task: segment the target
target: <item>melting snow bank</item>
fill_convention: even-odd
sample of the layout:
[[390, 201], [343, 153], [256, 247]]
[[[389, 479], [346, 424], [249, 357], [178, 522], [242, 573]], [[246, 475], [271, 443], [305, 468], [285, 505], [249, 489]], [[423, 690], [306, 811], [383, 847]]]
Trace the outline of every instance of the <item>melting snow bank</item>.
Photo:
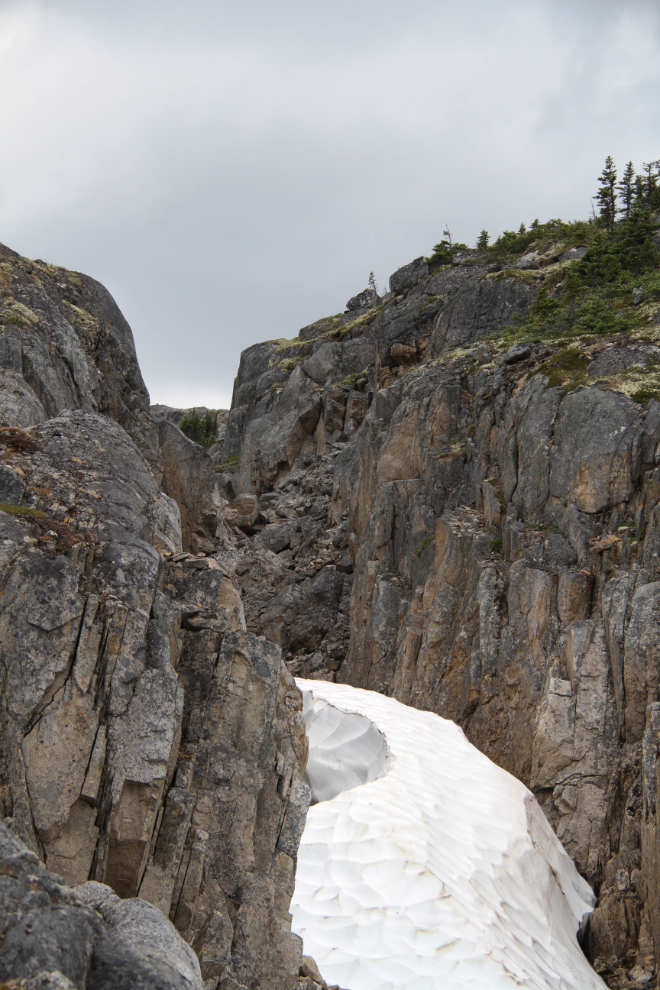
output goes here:
[[299, 680], [310, 741], [308, 776], [317, 803], [310, 809], [300, 847], [293, 903], [293, 929], [304, 939], [304, 952], [313, 956], [327, 982], [351, 990], [506, 990], [523, 987], [538, 990], [588, 990], [605, 987], [580, 951], [575, 935], [593, 906], [594, 896], [552, 831], [535, 798], [525, 786], [478, 751], [453, 722], [413, 709], [376, 693], [333, 683]]

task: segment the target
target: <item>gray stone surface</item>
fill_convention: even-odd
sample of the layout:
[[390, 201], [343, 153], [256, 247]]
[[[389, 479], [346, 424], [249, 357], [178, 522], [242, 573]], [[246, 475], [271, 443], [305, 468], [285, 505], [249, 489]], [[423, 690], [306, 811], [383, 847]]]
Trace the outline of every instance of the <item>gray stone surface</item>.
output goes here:
[[[549, 387], [542, 363], [554, 353], [542, 343], [525, 343], [510, 350], [486, 341], [531, 306], [543, 273], [491, 272], [479, 258], [468, 257], [470, 264], [448, 267], [385, 302], [379, 313], [319, 334], [317, 323], [299, 336], [313, 350], [294, 369], [296, 387], [286, 408], [270, 395], [242, 408], [232, 442], [241, 450], [241, 477], [259, 478], [260, 517], [250, 536], [222, 558], [241, 587], [248, 629], [279, 643], [291, 672], [373, 689], [455, 720], [484, 752], [531, 787], [579, 869], [600, 894], [584, 948], [611, 987], [653, 986], [660, 957], [660, 853], [656, 817], [656, 774], [660, 761], [660, 691], [657, 587], [660, 580], [660, 406], [653, 399], [645, 407], [615, 389], [628, 369], [640, 374], [657, 359], [655, 344], [616, 336], [580, 342], [586, 385]], [[263, 416], [293, 416], [299, 396], [315, 395], [323, 402], [317, 424], [271, 481], [264, 476], [259, 446], [251, 438]], [[345, 377], [348, 347], [363, 348], [367, 387]], [[330, 571], [336, 575], [321, 600], [313, 598], [315, 585]], [[316, 354], [328, 360], [322, 375], [309, 376]]]
[[19, 473], [8, 464], [0, 464], [0, 504], [15, 506], [19, 506], [21, 502], [25, 489], [25, 485]]
[[163, 964], [179, 977], [179, 982], [190, 990], [201, 990], [202, 980], [198, 959], [191, 947], [184, 941], [174, 927], [157, 908], [138, 898], [122, 900], [108, 886], [91, 881], [75, 887], [75, 892], [81, 902], [101, 916], [115, 939], [140, 954], [147, 965], [153, 966], [157, 974]]
[[428, 265], [423, 257], [420, 257], [399, 269], [390, 276], [389, 285], [390, 291], [396, 294], [408, 289], [412, 288], [416, 285], [429, 274], [429, 270]]
[[231, 504], [225, 507], [223, 514], [226, 522], [236, 527], [249, 529], [257, 521], [259, 514], [259, 503], [258, 499], [255, 495], [245, 494], [239, 496], [233, 500]]
[[587, 252], [588, 248], [582, 244], [577, 246], [573, 247], [562, 253], [559, 260], [562, 261], [571, 261], [581, 259]]
[[[106, 946], [94, 950], [94, 986], [123, 985], [135, 964], [137, 941], [160, 986], [178, 986], [191, 975], [166, 956], [169, 922], [159, 935], [157, 909], [167, 915], [199, 955], [204, 979], [259, 979], [281, 988], [295, 986], [301, 945], [287, 927], [297, 846], [306, 808], [302, 778], [305, 756], [299, 692], [282, 666], [278, 648], [246, 633], [241, 598], [215, 560], [203, 558], [204, 571], [187, 566], [197, 561], [181, 551], [178, 509], [159, 489], [134, 444], [120, 426], [97, 414], [75, 410], [33, 428], [13, 450], [12, 470], [21, 473], [29, 515], [7, 518], [0, 562], [4, 592], [0, 604], [0, 664], [4, 703], [0, 734], [0, 798], [14, 830], [71, 884], [93, 880], [108, 884], [139, 916], [138, 935], [131, 935], [132, 915], [119, 924], [119, 905], [100, 911], [121, 935], [121, 980], [116, 953]], [[225, 752], [220, 766], [208, 752]], [[173, 561], [167, 568], [158, 547]], [[130, 897], [155, 904], [153, 911]], [[59, 968], [44, 958], [43, 968]], [[165, 519], [169, 533], [158, 529]]]
[[503, 356], [504, 363], [508, 365], [514, 364], [531, 356], [532, 352], [532, 348], [530, 344], [513, 344]]
[[[314, 433], [318, 423], [322, 402], [314, 384], [298, 365], [291, 374], [281, 394], [264, 402], [260, 409], [258, 404], [247, 423], [240, 445], [240, 459], [232, 482], [236, 494], [260, 492], [273, 487], [282, 475], [289, 471], [308, 438]], [[225, 453], [230, 439], [228, 425], [228, 437], [225, 443]]]
[[531, 252], [531, 253], [524, 255], [515, 267], [521, 270], [538, 270], [540, 266], [537, 252]]
[[[358, 390], [368, 403], [370, 395], [399, 377], [399, 369], [410, 367], [496, 332], [529, 309], [538, 288], [519, 279], [487, 277], [488, 261], [476, 252], [468, 252], [469, 265], [449, 267], [428, 278], [428, 265], [421, 258], [402, 269], [401, 287], [374, 311], [352, 310], [302, 329], [297, 340], [257, 344], [242, 353], [221, 458], [240, 456], [236, 493], [268, 490], [292, 466], [297, 456], [306, 457], [305, 437], [309, 427], [298, 428], [298, 418], [311, 394], [323, 388], [324, 440], [316, 436], [316, 452], [351, 420], [346, 415], [346, 401], [335, 394], [339, 388]], [[351, 436], [359, 422], [347, 432]]]
[[581, 512], [596, 513], [622, 502], [631, 495], [638, 470], [638, 451], [641, 437], [643, 413], [641, 407], [620, 395], [594, 388], [569, 393], [561, 404], [555, 429], [555, 439], [551, 459], [550, 494], [564, 500], [569, 499]]
[[165, 418], [158, 422], [158, 436], [163, 465], [162, 490], [178, 504], [181, 517], [181, 537], [184, 548], [195, 552], [202, 549], [213, 549], [211, 542], [216, 535], [218, 521], [216, 504], [213, 497], [215, 475], [210, 455], [200, 446], [187, 438], [180, 430]]
[[[137, 896], [164, 911], [199, 956], [203, 980], [314, 990], [315, 969], [301, 967], [300, 946], [286, 925], [297, 845], [309, 796], [300, 782], [306, 749], [292, 673], [369, 687], [455, 720], [484, 752], [531, 787], [568, 851], [600, 896], [585, 942], [586, 952], [612, 988], [654, 986], [660, 954], [660, 861], [656, 801], [660, 746], [658, 586], [660, 579], [660, 403], [644, 406], [613, 390], [616, 374], [655, 361], [655, 345], [616, 337], [581, 342], [587, 387], [549, 387], [542, 362], [553, 353], [542, 344], [524, 344], [525, 358], [509, 364], [495, 337], [531, 306], [545, 272], [496, 271], [475, 251], [462, 259], [386, 298], [378, 311], [358, 308], [305, 327], [295, 340], [257, 344], [242, 355], [221, 458], [239, 455], [237, 467], [221, 478], [224, 507], [205, 460], [185, 446], [178, 469], [180, 516], [212, 504], [217, 527], [199, 556], [176, 551], [177, 515], [124, 434], [91, 413], [71, 413], [6, 439], [7, 463], [25, 485], [20, 504], [46, 513], [47, 518], [0, 513], [0, 564], [5, 588], [0, 633], [6, 699], [0, 796], [13, 828], [74, 881], [107, 880], [126, 898]], [[186, 494], [187, 472], [196, 459], [205, 466], [195, 476], [199, 498]], [[240, 510], [244, 529], [223, 529], [222, 518]]]
[[126, 987], [138, 987], [151, 990], [202, 990], [201, 974], [195, 954], [160, 912], [141, 900], [122, 901], [107, 887], [98, 883], [86, 884], [74, 890], [64, 885], [61, 878], [46, 870], [33, 853], [0, 822], [0, 908], [1, 922], [0, 945], [0, 978], [8, 985], [33, 990], [67, 990], [71, 987], [110, 990]]
[[4, 373], [0, 385], [0, 418], [19, 426], [31, 426], [70, 408], [101, 412], [125, 427], [158, 478], [160, 468], [156, 429], [149, 412], [149, 397], [138, 366], [131, 330], [111, 296], [102, 285], [85, 275], [24, 258], [6, 250], [3, 256], [2, 302], [0, 312], [0, 367]]
[[24, 428], [39, 424], [47, 418], [42, 405], [37, 396], [21, 375], [13, 371], [5, 370], [0, 373], [0, 422]]
[[587, 372], [590, 378], [605, 377], [630, 368], [645, 368], [650, 362], [660, 360], [660, 348], [656, 345], [632, 343], [623, 346], [611, 347], [606, 346], [594, 355], [588, 366]]
[[326, 342], [312, 355], [303, 362], [303, 369], [310, 378], [319, 385], [323, 385], [328, 381], [332, 381], [338, 368], [342, 367], [342, 349], [341, 344], [333, 342]]
[[[12, 283], [3, 282], [5, 370], [0, 385], [0, 402], [7, 424], [0, 431], [0, 673], [0, 816], [51, 869], [82, 889], [94, 912], [59, 882], [53, 899], [34, 887], [21, 907], [22, 917], [0, 928], [0, 979], [19, 981], [24, 988], [127, 987], [193, 988], [238, 985], [293, 990], [299, 979], [301, 944], [290, 930], [289, 908], [297, 849], [310, 795], [301, 781], [307, 754], [300, 695], [276, 648], [248, 632], [240, 593], [218, 560], [218, 548], [233, 548], [209, 454], [186, 439], [165, 415], [157, 428], [150, 414], [128, 327], [104, 289], [84, 277], [24, 261], [8, 252]], [[310, 418], [289, 393], [286, 402], [305, 430]], [[45, 342], [59, 341], [50, 361]], [[29, 854], [30, 871], [37, 870], [37, 855]], [[322, 404], [311, 396], [312, 415]]]
[[346, 304], [347, 311], [356, 311], [364, 309], [368, 309], [379, 304], [380, 299], [375, 290], [368, 288], [350, 298]]

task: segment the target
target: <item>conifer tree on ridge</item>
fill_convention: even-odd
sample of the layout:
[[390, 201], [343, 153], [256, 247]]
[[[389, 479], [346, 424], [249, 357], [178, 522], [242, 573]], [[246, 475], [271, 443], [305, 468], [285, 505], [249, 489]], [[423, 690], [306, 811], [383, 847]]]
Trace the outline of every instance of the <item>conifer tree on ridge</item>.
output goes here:
[[629, 219], [634, 197], [635, 185], [635, 171], [632, 161], [629, 161], [625, 168], [621, 181], [618, 183], [617, 188], [624, 206], [621, 211], [624, 215], [625, 219]]
[[605, 166], [599, 178], [601, 185], [598, 191], [596, 198], [599, 208], [599, 212], [609, 233], [613, 233], [616, 214], [616, 204], [617, 172], [612, 157], [608, 155], [606, 159]]

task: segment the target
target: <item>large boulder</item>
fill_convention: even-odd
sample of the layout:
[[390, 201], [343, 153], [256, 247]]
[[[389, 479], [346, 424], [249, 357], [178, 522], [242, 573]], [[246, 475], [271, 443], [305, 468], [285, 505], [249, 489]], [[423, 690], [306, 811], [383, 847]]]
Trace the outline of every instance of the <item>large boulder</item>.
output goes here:
[[350, 298], [346, 304], [346, 310], [350, 312], [367, 309], [378, 304], [381, 300], [373, 288], [368, 288]]
[[254, 525], [259, 515], [259, 503], [258, 499], [255, 495], [246, 494], [238, 496], [229, 506], [224, 508], [223, 514], [226, 522], [235, 527], [248, 529]]
[[412, 288], [417, 285], [420, 281], [428, 276], [429, 272], [429, 268], [427, 263], [423, 257], [419, 257], [412, 262], [400, 268], [391, 275], [389, 281], [390, 291], [396, 294]]
[[0, 935], [0, 978], [4, 983], [30, 990], [84, 990], [112, 990], [124, 986], [138, 986], [147, 990], [203, 990], [198, 959], [171, 923], [155, 908], [139, 899], [120, 900], [107, 885], [88, 882], [74, 890], [64, 885], [61, 878], [48, 871], [18, 838], [0, 822], [0, 862], [2, 897], [2, 931]]
[[322, 344], [312, 355], [303, 362], [303, 369], [310, 378], [319, 385], [323, 385], [329, 380], [336, 380], [341, 377], [340, 373], [342, 365], [342, 347], [340, 343], [328, 341]]

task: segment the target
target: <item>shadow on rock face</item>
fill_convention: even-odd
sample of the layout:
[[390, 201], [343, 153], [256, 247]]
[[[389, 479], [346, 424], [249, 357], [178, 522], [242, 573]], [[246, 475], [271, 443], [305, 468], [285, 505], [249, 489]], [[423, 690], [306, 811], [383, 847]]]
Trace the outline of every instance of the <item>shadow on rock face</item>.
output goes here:
[[360, 714], [344, 712], [325, 702], [315, 702], [310, 692], [303, 692], [303, 710], [309, 742], [309, 755], [304, 780], [312, 788], [313, 804], [331, 799], [341, 792], [381, 777], [387, 770], [387, 744], [384, 736], [371, 720]]

